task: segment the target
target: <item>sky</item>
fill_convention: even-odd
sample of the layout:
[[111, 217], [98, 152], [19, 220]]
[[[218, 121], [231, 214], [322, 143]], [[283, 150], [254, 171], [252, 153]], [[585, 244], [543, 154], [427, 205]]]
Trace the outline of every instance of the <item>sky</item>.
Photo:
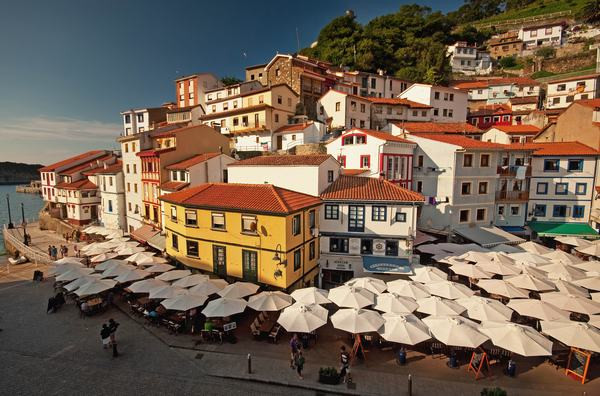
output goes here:
[[[350, 9], [354, 11], [359, 22], [365, 23], [374, 17], [396, 11], [400, 5], [417, 1], [359, 0], [304, 0], [296, 2], [277, 0], [234, 1], [150, 0], [23, 0], [15, 1], [1, 0], [0, 21], [0, 161], [49, 164], [90, 149], [118, 149], [115, 139], [122, 130], [120, 111], [132, 108], [156, 106], [175, 99], [174, 79], [182, 75], [208, 71], [218, 75], [242, 78], [246, 66], [268, 62], [276, 52], [291, 53], [297, 51], [296, 28], [298, 32], [301, 49], [315, 41], [320, 29], [332, 19]], [[417, 2], [445, 12], [458, 8], [462, 0]]]

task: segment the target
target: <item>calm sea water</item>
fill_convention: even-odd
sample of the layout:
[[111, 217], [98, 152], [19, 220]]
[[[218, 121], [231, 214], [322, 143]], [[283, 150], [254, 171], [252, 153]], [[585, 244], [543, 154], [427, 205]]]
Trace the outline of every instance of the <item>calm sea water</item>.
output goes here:
[[[40, 211], [43, 205], [43, 201], [40, 195], [34, 194], [28, 194], [18, 193], [15, 191], [16, 185], [0, 185], [0, 226], [9, 222], [8, 207], [6, 198], [8, 193], [10, 201], [11, 214], [13, 223], [18, 224], [22, 223], [21, 206], [23, 202], [25, 217], [28, 222], [37, 220], [39, 211]], [[0, 234], [0, 256], [5, 254], [3, 239]]]

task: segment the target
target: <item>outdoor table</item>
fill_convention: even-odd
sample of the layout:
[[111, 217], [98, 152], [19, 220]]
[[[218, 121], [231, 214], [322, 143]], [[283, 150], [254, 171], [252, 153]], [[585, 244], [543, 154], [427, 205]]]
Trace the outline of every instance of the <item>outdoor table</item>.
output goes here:
[[149, 303], [150, 301], [151, 300], [147, 297], [142, 297], [137, 300], [138, 304], [143, 306]]
[[87, 305], [91, 308], [101, 304], [103, 300], [99, 297], [95, 298], [94, 298], [87, 301]]
[[262, 323], [261, 324], [259, 328], [262, 334], [263, 333], [270, 333], [272, 329], [276, 322], [276, 321], [271, 319], [267, 319]]

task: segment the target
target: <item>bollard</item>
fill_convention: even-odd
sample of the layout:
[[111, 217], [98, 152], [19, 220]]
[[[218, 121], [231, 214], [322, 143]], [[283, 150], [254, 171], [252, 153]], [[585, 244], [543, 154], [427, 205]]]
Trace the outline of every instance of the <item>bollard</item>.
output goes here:
[[249, 354], [247, 355], [248, 369], [247, 367], [248, 371], [248, 374], [251, 374], [252, 372], [252, 370], [251, 365], [252, 367], [251, 360], [251, 354]]
[[408, 396], [412, 396], [412, 376], [410, 373], [408, 376]]

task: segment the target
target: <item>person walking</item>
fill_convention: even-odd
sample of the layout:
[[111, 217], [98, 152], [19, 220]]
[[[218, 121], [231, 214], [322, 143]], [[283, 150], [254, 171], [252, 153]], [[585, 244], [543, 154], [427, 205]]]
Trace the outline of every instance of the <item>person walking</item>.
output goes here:
[[346, 348], [343, 344], [340, 349], [340, 364], [341, 362], [340, 376], [342, 379], [344, 384], [347, 380], [350, 372], [350, 356], [348, 352], [347, 353]]
[[58, 259], [58, 251], [56, 247], [56, 246], [53, 245], [52, 248], [52, 256], [55, 261]]
[[297, 354], [299, 350], [299, 342], [297, 334], [295, 333], [292, 337], [290, 341], [290, 366], [293, 370], [295, 367], [295, 365]]
[[79, 258], [80, 256], [80, 252], [77, 245], [74, 245], [74, 252], [76, 257]]
[[110, 342], [111, 344], [116, 343], [116, 331], [119, 325], [115, 320], [111, 318], [109, 321], [108, 325], [110, 330]]
[[303, 379], [303, 377], [302, 373], [304, 364], [305, 363], [305, 359], [303, 355], [301, 350], [298, 350], [296, 357], [295, 364], [296, 364], [296, 368], [298, 375], [299, 379]]
[[64, 256], [67, 257], [68, 255], [68, 250], [69, 250], [67, 245], [65, 245], [64, 248]]
[[110, 341], [110, 329], [106, 323], [104, 323], [103, 325], [102, 323], [102, 328], [100, 333], [103, 347], [104, 349], [108, 349]]
[[50, 244], [48, 247], [48, 254], [51, 259], [53, 258], [53, 256], [52, 251], [53, 253], [52, 247]]

